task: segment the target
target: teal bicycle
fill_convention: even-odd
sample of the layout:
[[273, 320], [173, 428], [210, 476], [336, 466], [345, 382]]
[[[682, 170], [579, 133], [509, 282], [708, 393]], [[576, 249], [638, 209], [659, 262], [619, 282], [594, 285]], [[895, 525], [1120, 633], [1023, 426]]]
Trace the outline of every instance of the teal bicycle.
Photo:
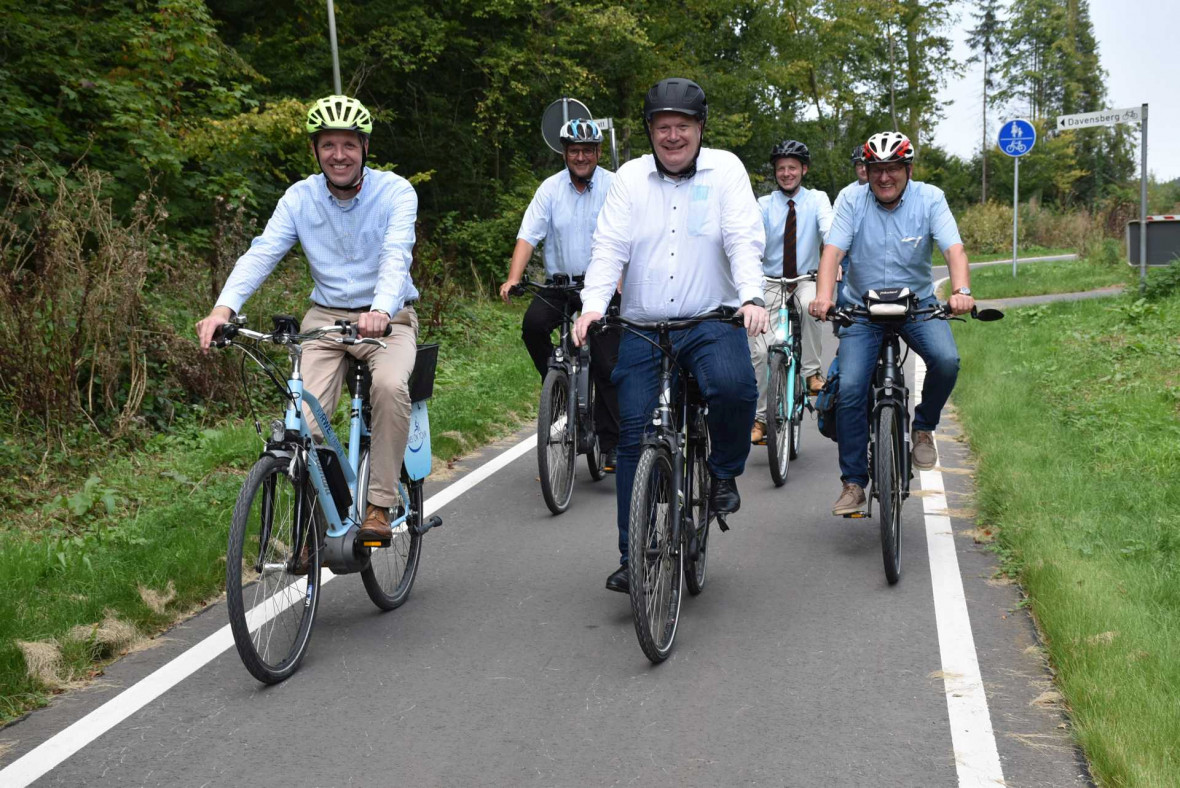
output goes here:
[[801, 312], [797, 301], [795, 287], [799, 282], [816, 280], [815, 271], [792, 278], [778, 277], [763, 277], [766, 284], [779, 287], [785, 295], [780, 302], [773, 342], [768, 347], [768, 381], [767, 390], [766, 439], [771, 477], [777, 488], [787, 482], [790, 461], [797, 458], [802, 436], [802, 425], [805, 410], [810, 407], [802, 369]]
[[[226, 578], [229, 619], [237, 650], [247, 670], [260, 681], [271, 685], [292, 676], [305, 655], [318, 608], [323, 569], [335, 574], [359, 573], [370, 598], [382, 610], [393, 610], [406, 602], [418, 570], [423, 533], [442, 524], [440, 517], [423, 518], [423, 482], [431, 469], [430, 435], [427, 402], [432, 394], [438, 344], [418, 345], [416, 364], [409, 383], [412, 404], [409, 437], [391, 520], [392, 540], [363, 542], [356, 536], [366, 509], [370, 462], [370, 413], [367, 364], [350, 360], [348, 383], [352, 397], [347, 450], [341, 443], [315, 396], [303, 390], [301, 363], [303, 342], [325, 339], [347, 345], [384, 343], [377, 339], [359, 337], [355, 325], [346, 321], [301, 333], [295, 317], [274, 316], [272, 333], [247, 330], [242, 316], [218, 328], [213, 340], [216, 347], [237, 347], [243, 351], [242, 378], [247, 399], [254, 408], [245, 374], [247, 357], [257, 363], [285, 402], [285, 416], [272, 421], [267, 435], [255, 413], [255, 427], [266, 445], [244, 481], [233, 512], [228, 545]], [[260, 349], [264, 343], [287, 349], [291, 368], [284, 381], [278, 365]], [[303, 414], [307, 405], [324, 438], [317, 444]]]

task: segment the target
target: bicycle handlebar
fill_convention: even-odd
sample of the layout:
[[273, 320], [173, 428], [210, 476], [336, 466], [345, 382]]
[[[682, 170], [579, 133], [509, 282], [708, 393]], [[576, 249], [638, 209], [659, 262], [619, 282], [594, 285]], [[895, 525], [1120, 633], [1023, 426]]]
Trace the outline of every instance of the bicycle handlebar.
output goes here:
[[[371, 344], [386, 348], [387, 344], [378, 339], [358, 336], [356, 324], [342, 319], [336, 325], [319, 327], [306, 332], [293, 334], [281, 329], [268, 333], [254, 331], [236, 323], [224, 323], [215, 329], [212, 346], [222, 348], [229, 346], [235, 337], [240, 336], [258, 342], [268, 342], [279, 345], [301, 344], [305, 342], [323, 338], [330, 334], [337, 333], [344, 335], [330, 340], [343, 344]], [[381, 336], [386, 337], [391, 335], [393, 327], [390, 322]]]
[[652, 322], [633, 321], [620, 315], [607, 315], [595, 321], [591, 325], [592, 329], [604, 330], [611, 327], [620, 327], [643, 331], [681, 330], [692, 327], [701, 323], [713, 321], [730, 323], [736, 326], [743, 326], [743, 317], [732, 308], [727, 307], [690, 318]]
[[784, 286], [799, 283], [805, 281], [816, 281], [817, 277], [817, 272], [810, 272], [793, 278], [764, 276], [763, 278], [765, 282], [782, 285]]
[[542, 283], [534, 282], [526, 278], [509, 289], [509, 295], [522, 295], [529, 291], [539, 294], [549, 291], [580, 292], [584, 286], [584, 275], [571, 278], [564, 275], [560, 275], [553, 280]]
[[[939, 303], [933, 306], [919, 309], [911, 308], [900, 319], [906, 321], [915, 321], [919, 319], [957, 319], [953, 314], [949, 305], [945, 303]], [[864, 306], [851, 305], [841, 308], [831, 307], [827, 313], [827, 318], [845, 327], [850, 326], [856, 317], [871, 317], [872, 313]], [[1001, 310], [990, 308], [979, 309], [973, 306], [969, 315], [974, 319], [984, 322], [992, 322], [1003, 318], [1004, 314]]]

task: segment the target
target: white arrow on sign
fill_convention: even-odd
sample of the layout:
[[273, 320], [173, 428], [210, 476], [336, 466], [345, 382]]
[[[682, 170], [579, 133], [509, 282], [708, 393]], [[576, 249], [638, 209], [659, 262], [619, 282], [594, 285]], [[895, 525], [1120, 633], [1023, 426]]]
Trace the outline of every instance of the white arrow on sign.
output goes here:
[[1061, 116], [1057, 117], [1057, 131], [1081, 128], [1104, 126], [1111, 126], [1126, 123], [1139, 123], [1142, 119], [1142, 111], [1140, 107], [1119, 109], [1111, 109], [1095, 112]]

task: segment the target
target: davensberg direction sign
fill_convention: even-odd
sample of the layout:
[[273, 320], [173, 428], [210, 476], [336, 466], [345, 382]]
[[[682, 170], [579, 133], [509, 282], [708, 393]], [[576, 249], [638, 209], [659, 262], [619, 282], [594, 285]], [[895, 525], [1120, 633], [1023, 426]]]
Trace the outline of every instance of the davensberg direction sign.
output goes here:
[[1061, 116], [1057, 117], [1057, 131], [1091, 127], [1116, 125], [1124, 123], [1136, 123], [1142, 120], [1142, 111], [1140, 107], [1120, 109], [1111, 109], [1095, 112]]

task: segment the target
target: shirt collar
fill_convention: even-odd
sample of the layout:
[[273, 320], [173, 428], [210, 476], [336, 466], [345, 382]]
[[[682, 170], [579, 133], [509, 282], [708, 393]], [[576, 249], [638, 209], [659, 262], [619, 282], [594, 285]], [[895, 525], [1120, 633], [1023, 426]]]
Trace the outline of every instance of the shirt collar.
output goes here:
[[[714, 150], [702, 147], [698, 154], [694, 176], [701, 171], [715, 169], [717, 164]], [[665, 176], [659, 172], [656, 162], [656, 156], [654, 152], [643, 157], [647, 165], [649, 177], [653, 176], [671, 183], [682, 183], [693, 178], [682, 180]]]
[[[351, 209], [364, 202], [367, 197], [366, 190], [371, 187], [371, 182], [370, 177], [372, 173], [371, 168], [363, 167], [364, 175], [362, 181], [362, 187], [352, 199], [352, 202], [348, 209]], [[332, 193], [328, 187], [328, 183], [327, 176], [321, 172], [320, 176], [323, 180], [322, 199], [334, 207], [338, 207], [337, 199]]]
[[[601, 167], [597, 165], [587, 185], [587, 192], [592, 191], [600, 179], [600, 175]], [[584, 192], [578, 192], [573, 180], [574, 179], [567, 166], [565, 169], [565, 181], [570, 188], [577, 194], [581, 194]]]
[[911, 179], [907, 184], [895, 206], [891, 209], [885, 207], [878, 201], [875, 194], [869, 186], [868, 188], [870, 198], [877, 208], [890, 213], [895, 212], [904, 204], [915, 182]]

